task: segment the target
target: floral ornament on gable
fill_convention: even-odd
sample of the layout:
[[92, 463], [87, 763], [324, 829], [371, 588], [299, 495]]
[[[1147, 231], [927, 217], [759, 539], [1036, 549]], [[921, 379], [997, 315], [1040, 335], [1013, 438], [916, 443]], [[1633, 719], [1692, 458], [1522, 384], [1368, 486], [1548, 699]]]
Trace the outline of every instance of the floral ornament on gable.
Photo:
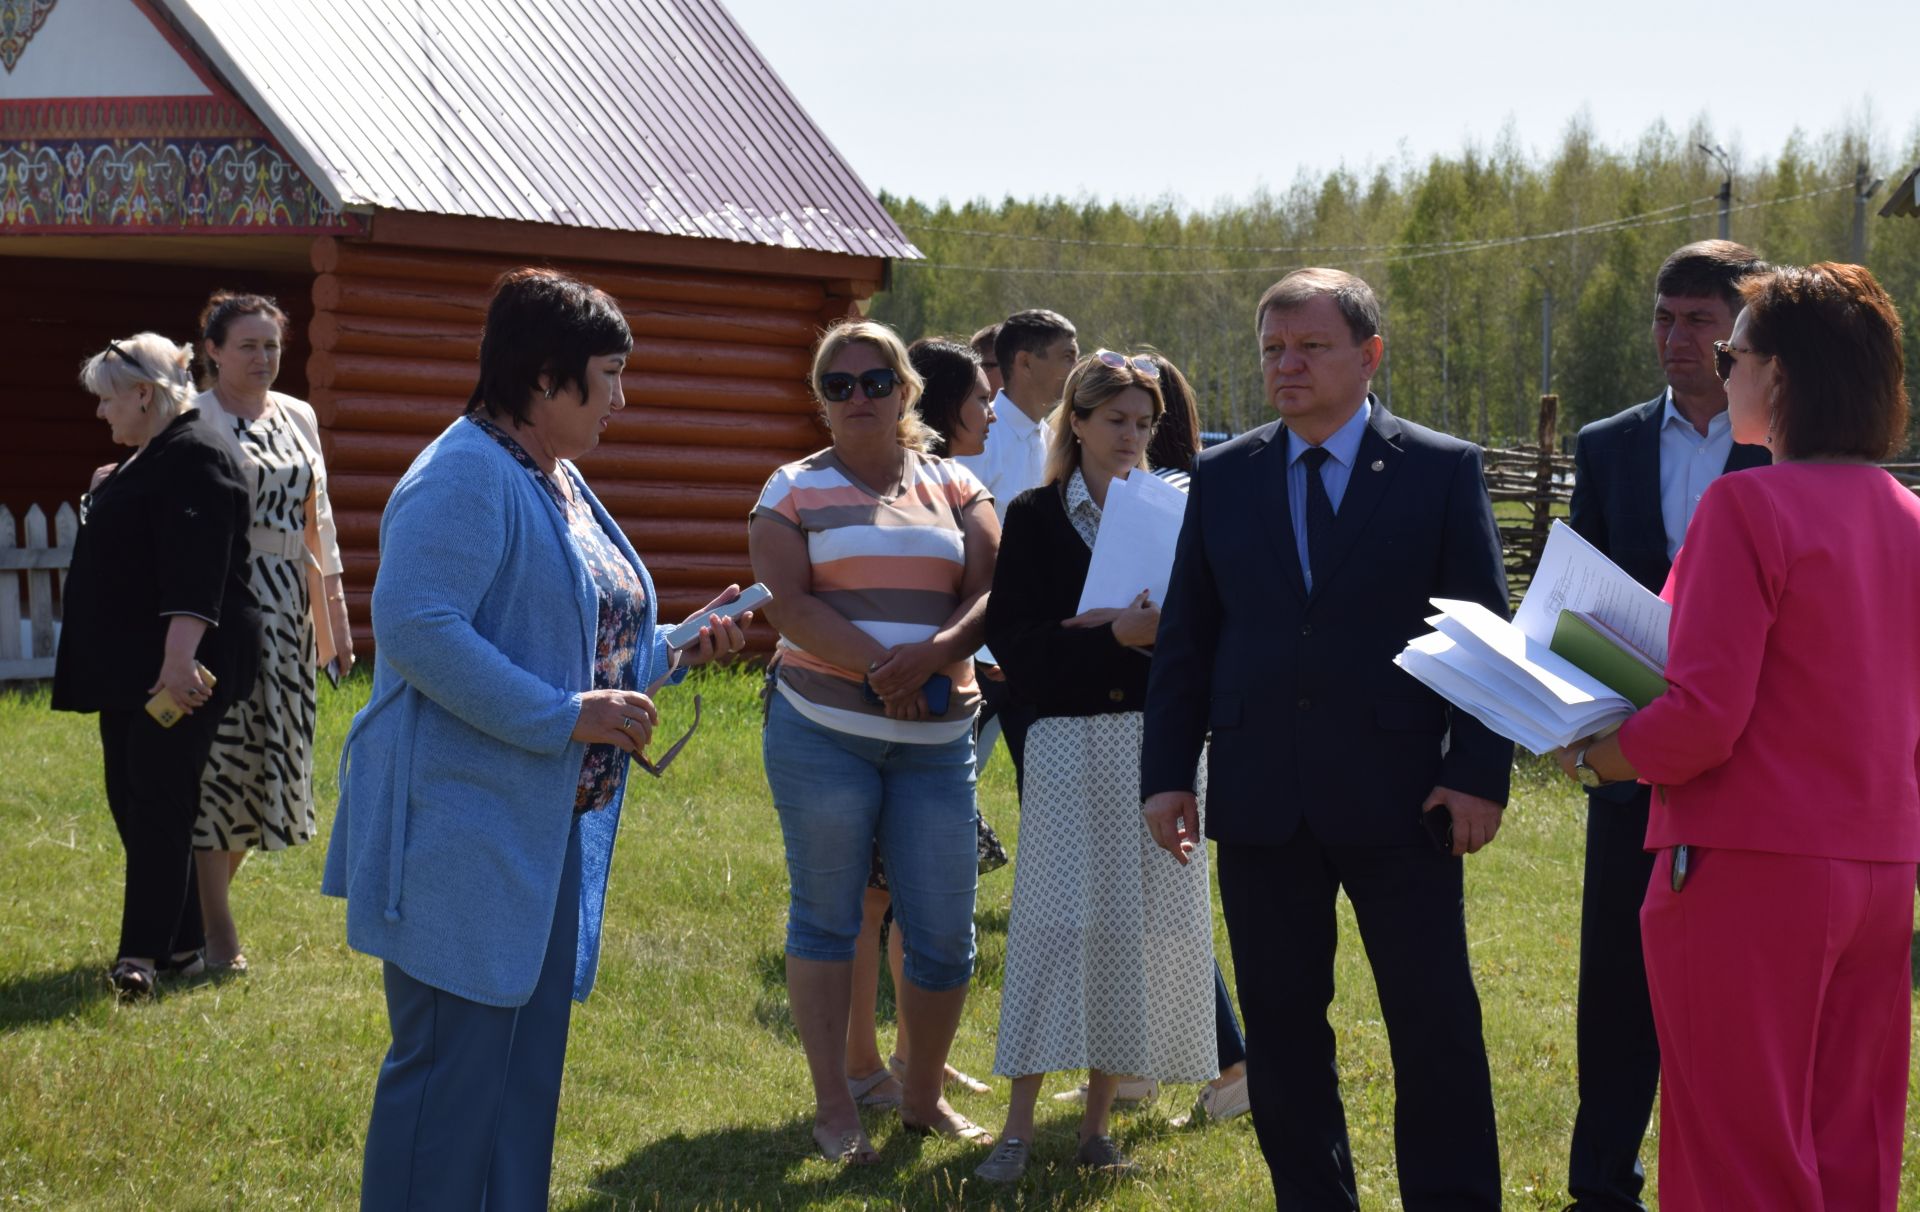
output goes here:
[[26, 45], [40, 28], [55, 5], [56, 0], [0, 0], [0, 62], [9, 74], [13, 70], [24, 52]]

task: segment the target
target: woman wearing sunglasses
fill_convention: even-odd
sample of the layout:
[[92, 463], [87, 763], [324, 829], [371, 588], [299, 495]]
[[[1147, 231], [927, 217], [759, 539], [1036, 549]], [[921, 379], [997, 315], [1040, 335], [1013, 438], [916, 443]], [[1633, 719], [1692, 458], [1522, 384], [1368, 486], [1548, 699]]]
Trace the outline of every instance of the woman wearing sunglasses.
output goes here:
[[[883, 948], [897, 990], [904, 984], [902, 932], [884, 929], [892, 914], [884, 860], [876, 847], [864, 897], [861, 931], [853, 966], [846, 1064], [849, 1091], [862, 1107], [898, 1107], [911, 1044], [911, 1028], [904, 1019], [898, 1021], [893, 1055], [883, 1063], [876, 1022], [879, 968]], [[928, 430], [928, 453], [944, 457], [978, 455], [984, 450], [987, 428], [994, 422], [993, 399], [979, 354], [967, 345], [941, 338], [924, 338], [908, 347], [909, 362], [924, 384], [915, 406]], [[982, 815], [977, 826], [977, 863], [981, 875], [1007, 864], [1006, 850]], [[976, 1094], [988, 1093], [988, 1085], [948, 1064], [943, 1075], [946, 1087]]]
[[1717, 478], [1701, 498], [1663, 594], [1672, 602], [1666, 692], [1608, 736], [1562, 750], [1563, 769], [1588, 787], [1635, 778], [1654, 786], [1645, 845], [1658, 855], [1639, 919], [1661, 1063], [1659, 1205], [1670, 1212], [1709, 1208], [1894, 1209], [1899, 1198], [1908, 1073], [1914, 873], [1919, 860], [1920, 634], [1910, 614], [1920, 595], [1920, 499], [1873, 463], [1905, 444], [1908, 409], [1899, 316], [1892, 301], [1864, 267], [1827, 263], [1767, 270], [1740, 283], [1745, 306], [1717, 353], [1735, 441], [1769, 446], [1773, 464]]
[[813, 1137], [825, 1157], [848, 1165], [879, 1161], [861, 1126], [846, 1064], [852, 966], [861, 932], [863, 893], [877, 843], [905, 949], [898, 1012], [910, 1040], [899, 1116], [907, 1129], [987, 1143], [991, 1136], [952, 1110], [941, 1096], [946, 1059], [972, 974], [977, 841], [972, 729], [979, 698], [972, 667], [999, 537], [990, 495], [970, 471], [926, 453], [927, 431], [914, 408], [923, 385], [896, 333], [864, 319], [836, 326], [819, 343], [810, 380], [832, 435], [831, 446], [772, 474], [751, 517], [749, 540], [755, 576], [774, 592], [767, 614], [781, 635], [772, 668], [763, 741], [765, 769], [785, 841], [791, 896], [785, 951], [790, 1007], [805, 1050], [816, 1102]]
[[1203, 1030], [1213, 998], [1212, 921], [1204, 848], [1183, 865], [1152, 842], [1140, 810], [1139, 772], [1142, 714], [1160, 610], [1143, 592], [1127, 607], [1078, 610], [1111, 482], [1147, 472], [1146, 451], [1164, 407], [1158, 365], [1148, 357], [1101, 350], [1078, 363], [1066, 381], [1063, 406], [1055, 415], [1045, 484], [1014, 499], [987, 609], [987, 639], [1006, 672], [1012, 697], [1038, 713], [1027, 740], [1020, 843], [1009, 927], [995, 1072], [1014, 1079], [1002, 1140], [976, 1174], [987, 1182], [1014, 1182], [1025, 1172], [1034, 1135], [1034, 1108], [1044, 1077], [1054, 1071], [1089, 1069], [1076, 1165], [1116, 1175], [1134, 1169], [1107, 1131], [1119, 1074], [1160, 1081], [1198, 1082], [1217, 1077], [1215, 1040]]
[[489, 303], [480, 349], [480, 378], [466, 411], [423, 451], [397, 485], [383, 516], [372, 614], [377, 644], [372, 695], [344, 741], [337, 811], [322, 892], [346, 898], [349, 945], [382, 959], [392, 1042], [378, 1077], [366, 1143], [361, 1207], [545, 1208], [571, 1005], [593, 987], [608, 870], [630, 756], [642, 761], [659, 717], [649, 693], [687, 668], [744, 646], [740, 625], [713, 616], [692, 647], [670, 654], [648, 571], [571, 461], [592, 450], [624, 405], [621, 380], [632, 338], [618, 306], [607, 294], [548, 269], [521, 269], [502, 276]]
[[[83, 364], [79, 381], [100, 400], [96, 414], [110, 427], [112, 440], [135, 451], [100, 477], [83, 501], [83, 520], [63, 590], [64, 619], [55, 662], [52, 709], [98, 713], [108, 805], [127, 856], [118, 956], [108, 978], [121, 997], [148, 997], [162, 975], [191, 975], [203, 969], [204, 928], [195, 883], [192, 838], [202, 773], [225, 707], [250, 692], [259, 662], [260, 620], [248, 579], [250, 500], [244, 477], [202, 414], [189, 403], [188, 350], [152, 332], [114, 341]], [[180, 715], [164, 724], [142, 708], [160, 691], [170, 696]]]

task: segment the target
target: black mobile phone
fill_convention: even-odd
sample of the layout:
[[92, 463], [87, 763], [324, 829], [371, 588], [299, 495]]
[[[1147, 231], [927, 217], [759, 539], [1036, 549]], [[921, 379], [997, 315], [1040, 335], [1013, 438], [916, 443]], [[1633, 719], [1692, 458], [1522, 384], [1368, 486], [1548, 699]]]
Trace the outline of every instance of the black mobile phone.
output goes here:
[[[944, 715], [947, 711], [951, 701], [952, 681], [945, 675], [935, 674], [921, 687], [930, 714], [936, 716]], [[870, 682], [862, 680], [862, 694], [864, 701], [872, 705], [882, 705], [883, 701], [873, 689]]]
[[1451, 854], [1453, 849], [1453, 822], [1450, 810], [1445, 804], [1440, 804], [1422, 813], [1422, 824], [1435, 847], [1442, 853]]

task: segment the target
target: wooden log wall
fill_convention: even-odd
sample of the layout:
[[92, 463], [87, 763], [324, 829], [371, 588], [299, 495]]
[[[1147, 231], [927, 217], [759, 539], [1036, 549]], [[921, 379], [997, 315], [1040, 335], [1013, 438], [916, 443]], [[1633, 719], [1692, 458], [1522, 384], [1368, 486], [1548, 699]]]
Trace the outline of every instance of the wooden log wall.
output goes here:
[[112, 445], [106, 425], [94, 416], [96, 402], [76, 382], [81, 361], [105, 347], [105, 341], [150, 329], [184, 344], [192, 338], [199, 311], [212, 290], [223, 287], [275, 295], [290, 317], [287, 352], [276, 388], [301, 397], [308, 393], [305, 372], [310, 285], [308, 275], [123, 261], [0, 257], [0, 411], [9, 437], [0, 446], [0, 503], [20, 516], [35, 503], [50, 509], [79, 500], [95, 466], [122, 458], [126, 449]]
[[[824, 445], [826, 438], [805, 384], [811, 348], [823, 326], [845, 315], [878, 284], [576, 262], [553, 265], [607, 291], [620, 302], [635, 339], [623, 385], [626, 405], [580, 468], [648, 565], [656, 583], [663, 620], [686, 616], [730, 582], [750, 583], [746, 517], [773, 468]], [[473, 386], [486, 298], [496, 275], [528, 260], [322, 240], [314, 245], [312, 349], [306, 376], [323, 431], [357, 647], [371, 651], [370, 603], [381, 514], [395, 481], [426, 443], [462, 411]], [[755, 649], [771, 648], [772, 631], [757, 623], [751, 636]]]

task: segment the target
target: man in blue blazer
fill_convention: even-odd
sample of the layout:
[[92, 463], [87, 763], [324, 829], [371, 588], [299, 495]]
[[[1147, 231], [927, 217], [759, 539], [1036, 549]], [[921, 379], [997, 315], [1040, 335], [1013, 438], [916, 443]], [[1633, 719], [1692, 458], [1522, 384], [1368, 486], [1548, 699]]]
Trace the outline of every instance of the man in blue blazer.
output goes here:
[[1392, 663], [1409, 638], [1427, 631], [1433, 596], [1475, 600], [1505, 616], [1508, 599], [1499, 542], [1477, 447], [1393, 417], [1367, 390], [1384, 352], [1377, 299], [1365, 282], [1334, 269], [1297, 270], [1265, 292], [1256, 312], [1264, 385], [1280, 419], [1200, 456], [1152, 664], [1141, 786], [1154, 839], [1179, 858], [1200, 839], [1195, 770], [1210, 731], [1205, 835], [1217, 843], [1217, 869], [1245, 1016], [1251, 1110], [1280, 1208], [1359, 1207], [1327, 1010], [1333, 995], [1337, 891], [1347, 891], [1373, 968], [1395, 1063], [1397, 1164], [1406, 1208], [1498, 1208], [1502, 1199], [1490, 1082], [1465, 935], [1462, 857], [1493, 840], [1509, 790], [1512, 745], [1450, 706]]
[[[1765, 267], [1756, 253], [1731, 241], [1707, 240], [1683, 246], [1667, 259], [1657, 274], [1653, 334], [1668, 387], [1661, 395], [1580, 430], [1570, 524], [1631, 576], [1656, 593], [1662, 589], [1701, 494], [1718, 475], [1770, 462], [1767, 448], [1733, 443], [1724, 389], [1716, 373], [1714, 342], [1729, 339], [1740, 304], [1739, 280]], [[1645, 849], [1651, 789], [1629, 782], [1589, 789], [1577, 1023], [1579, 1103], [1569, 1159], [1569, 1190], [1576, 1210], [1643, 1210], [1644, 1173], [1639, 1157], [1658, 1087], [1659, 1054], [1641, 949], [1639, 914], [1655, 860]]]

